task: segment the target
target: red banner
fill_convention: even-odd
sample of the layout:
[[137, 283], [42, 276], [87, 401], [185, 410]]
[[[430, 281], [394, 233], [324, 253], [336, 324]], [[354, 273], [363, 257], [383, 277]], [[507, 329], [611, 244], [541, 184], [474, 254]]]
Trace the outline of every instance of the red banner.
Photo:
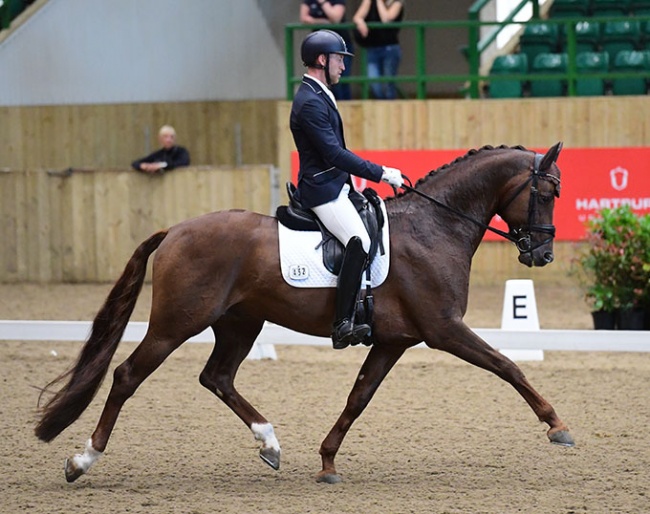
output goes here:
[[[604, 208], [614, 208], [628, 203], [637, 214], [650, 213], [650, 147], [636, 148], [564, 148], [558, 160], [562, 175], [561, 199], [556, 200], [554, 221], [557, 228], [557, 240], [574, 241], [582, 239], [585, 234], [584, 223]], [[359, 151], [355, 153], [368, 160], [401, 169], [414, 182], [432, 170], [465, 154], [466, 150], [424, 150], [396, 151]], [[354, 176], [357, 189], [373, 186], [383, 197], [392, 194], [392, 189], [385, 184], [375, 184]], [[298, 152], [292, 152], [292, 178], [296, 183], [298, 171]], [[505, 223], [497, 215], [491, 224], [495, 227], [507, 231]], [[485, 240], [499, 240], [498, 236], [489, 232], [485, 236]]]

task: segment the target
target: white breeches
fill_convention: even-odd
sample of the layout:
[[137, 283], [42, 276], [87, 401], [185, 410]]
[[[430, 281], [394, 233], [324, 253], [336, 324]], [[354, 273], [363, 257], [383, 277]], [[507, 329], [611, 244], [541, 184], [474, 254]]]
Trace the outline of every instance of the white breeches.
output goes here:
[[312, 210], [329, 231], [342, 243], [346, 246], [350, 239], [356, 236], [360, 238], [365, 252], [369, 252], [371, 243], [370, 238], [364, 225], [355, 207], [348, 197], [350, 190], [349, 184], [345, 184], [337, 198], [325, 204], [313, 207]]

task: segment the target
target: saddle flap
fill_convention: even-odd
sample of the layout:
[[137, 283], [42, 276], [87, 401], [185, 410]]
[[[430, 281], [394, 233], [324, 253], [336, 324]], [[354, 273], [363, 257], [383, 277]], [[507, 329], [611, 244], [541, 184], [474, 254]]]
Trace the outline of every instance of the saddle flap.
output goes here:
[[[339, 275], [345, 249], [342, 243], [337, 240], [322, 224], [311, 210], [303, 208], [295, 197], [296, 189], [295, 185], [289, 181], [286, 185], [289, 202], [289, 206], [280, 206], [276, 211], [276, 216], [279, 222], [288, 228], [299, 231], [315, 231], [320, 230], [322, 234], [322, 240], [318, 246], [322, 249], [323, 264], [331, 274]], [[385, 222], [380, 199], [376, 192], [370, 188], [366, 188], [362, 194], [353, 189], [349, 194], [349, 198], [355, 207], [371, 239], [371, 244], [368, 262], [372, 263], [380, 248], [382, 256], [384, 252], [382, 240], [382, 230]]]

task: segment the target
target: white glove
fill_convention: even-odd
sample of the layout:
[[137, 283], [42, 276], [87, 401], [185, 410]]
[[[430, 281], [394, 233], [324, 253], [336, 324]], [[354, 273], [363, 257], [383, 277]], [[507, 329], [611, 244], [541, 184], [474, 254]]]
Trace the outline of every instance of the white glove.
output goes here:
[[402, 187], [404, 183], [402, 176], [401, 170], [384, 166], [382, 166], [383, 172], [381, 180], [387, 183], [396, 188]]

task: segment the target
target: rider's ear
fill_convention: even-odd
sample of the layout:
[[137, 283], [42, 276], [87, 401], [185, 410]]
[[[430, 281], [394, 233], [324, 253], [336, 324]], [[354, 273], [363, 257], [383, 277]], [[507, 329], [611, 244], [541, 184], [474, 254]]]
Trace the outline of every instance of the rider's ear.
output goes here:
[[564, 144], [560, 141], [550, 148], [544, 156], [541, 161], [539, 167], [540, 171], [544, 171], [550, 168], [550, 167], [558, 158]]

